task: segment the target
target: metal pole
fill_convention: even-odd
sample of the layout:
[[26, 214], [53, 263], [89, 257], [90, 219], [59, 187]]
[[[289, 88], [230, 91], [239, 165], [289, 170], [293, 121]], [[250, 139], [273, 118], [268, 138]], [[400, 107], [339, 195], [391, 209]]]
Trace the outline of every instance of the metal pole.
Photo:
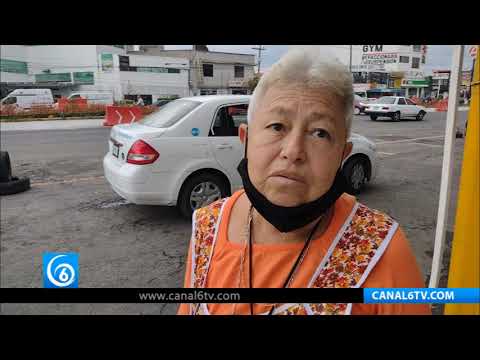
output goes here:
[[441, 271], [446, 229], [448, 217], [448, 208], [450, 204], [451, 184], [453, 169], [454, 141], [455, 143], [459, 82], [463, 61], [464, 45], [457, 45], [454, 49], [452, 67], [449, 88], [449, 94], [444, 147], [441, 184], [440, 189], [439, 203], [434, 248], [429, 286], [431, 288], [437, 288]]
[[351, 74], [352, 71], [352, 49], [353, 45], [348, 46], [350, 47], [349, 65], [349, 70]]
[[263, 45], [259, 45], [259, 47], [254, 47], [251, 49], [258, 50], [258, 60], [257, 69], [257, 73], [260, 73], [261, 65], [261, 52], [267, 49], [263, 48]]

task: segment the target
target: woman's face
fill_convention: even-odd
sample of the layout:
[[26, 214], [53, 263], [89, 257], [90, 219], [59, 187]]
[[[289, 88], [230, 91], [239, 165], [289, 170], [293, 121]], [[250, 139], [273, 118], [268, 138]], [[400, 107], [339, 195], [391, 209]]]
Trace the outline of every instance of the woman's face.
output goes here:
[[[247, 151], [249, 176], [255, 187], [274, 204], [282, 206], [296, 206], [319, 198], [330, 188], [343, 158], [347, 156], [351, 150], [351, 143], [346, 143], [345, 113], [340, 97], [327, 90], [311, 90], [294, 85], [280, 86], [271, 86], [260, 100], [253, 115], [253, 120], [248, 127], [248, 147]], [[245, 143], [245, 124], [240, 131], [240, 139]]]

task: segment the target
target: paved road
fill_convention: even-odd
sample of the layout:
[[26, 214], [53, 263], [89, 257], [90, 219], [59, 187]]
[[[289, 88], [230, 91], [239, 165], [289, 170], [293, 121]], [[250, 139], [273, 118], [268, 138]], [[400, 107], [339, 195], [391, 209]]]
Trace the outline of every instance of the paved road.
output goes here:
[[[80, 287], [177, 287], [182, 285], [185, 258], [191, 230], [190, 222], [180, 218], [175, 208], [127, 204], [112, 191], [103, 177], [101, 160], [106, 151], [109, 128], [30, 131], [8, 131], [1, 134], [1, 148], [10, 151], [15, 175], [29, 175], [32, 180], [32, 189], [24, 193], [1, 198], [0, 286], [5, 287], [42, 287], [41, 254], [45, 251], [74, 251], [80, 253]], [[429, 113], [423, 122], [407, 121], [396, 123], [388, 121], [371, 122], [367, 116], [355, 116], [352, 130], [373, 139], [377, 144], [380, 155], [380, 171], [376, 180], [358, 198], [368, 206], [385, 211], [397, 219], [407, 234], [424, 274], [428, 276], [432, 254], [441, 174], [445, 113]], [[174, 304], [6, 304], [1, 307], [2, 313], [41, 314], [73, 313], [78, 314], [173, 314], [176, 308]], [[454, 187], [458, 187], [458, 178], [463, 150], [463, 139], [456, 139], [456, 162]], [[457, 195], [454, 191], [451, 208], [453, 213]], [[461, 123], [465, 121], [466, 113], [460, 113]], [[449, 220], [451, 230], [453, 216]]]

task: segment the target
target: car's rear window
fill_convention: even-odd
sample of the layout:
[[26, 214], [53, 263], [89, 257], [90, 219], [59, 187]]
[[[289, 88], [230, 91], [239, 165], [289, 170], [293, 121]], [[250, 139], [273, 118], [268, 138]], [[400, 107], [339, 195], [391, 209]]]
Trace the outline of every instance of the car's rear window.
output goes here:
[[380, 98], [374, 101], [374, 103], [381, 104], [394, 104], [395, 102], [395, 97], [380, 97]]
[[167, 128], [175, 124], [182, 118], [188, 114], [201, 104], [201, 102], [194, 101], [190, 100], [178, 99], [167, 104], [163, 106], [158, 110], [139, 121], [141, 124], [153, 127], [162, 128]]

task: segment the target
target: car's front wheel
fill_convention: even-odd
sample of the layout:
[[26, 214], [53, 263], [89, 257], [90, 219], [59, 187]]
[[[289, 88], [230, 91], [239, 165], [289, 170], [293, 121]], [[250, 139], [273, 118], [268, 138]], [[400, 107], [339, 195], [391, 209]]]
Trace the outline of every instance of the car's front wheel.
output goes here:
[[357, 107], [355, 107], [354, 110], [354, 115], [359, 115], [361, 112], [361, 110]]
[[423, 120], [426, 113], [424, 111], [420, 111], [416, 116], [416, 120], [418, 121], [422, 121]]
[[393, 113], [392, 118], [393, 121], [397, 121], [397, 122], [401, 120], [401, 114], [398, 110], [397, 112]]
[[360, 157], [353, 157], [345, 164], [342, 170], [347, 184], [347, 193], [354, 195], [360, 193], [364, 188], [369, 176], [369, 162], [366, 158]]
[[204, 207], [222, 198], [229, 196], [230, 192], [228, 188], [228, 185], [222, 177], [216, 174], [206, 173], [202, 173], [193, 176], [185, 182], [181, 189], [177, 206], [182, 215], [187, 218], [191, 218], [194, 210]]

